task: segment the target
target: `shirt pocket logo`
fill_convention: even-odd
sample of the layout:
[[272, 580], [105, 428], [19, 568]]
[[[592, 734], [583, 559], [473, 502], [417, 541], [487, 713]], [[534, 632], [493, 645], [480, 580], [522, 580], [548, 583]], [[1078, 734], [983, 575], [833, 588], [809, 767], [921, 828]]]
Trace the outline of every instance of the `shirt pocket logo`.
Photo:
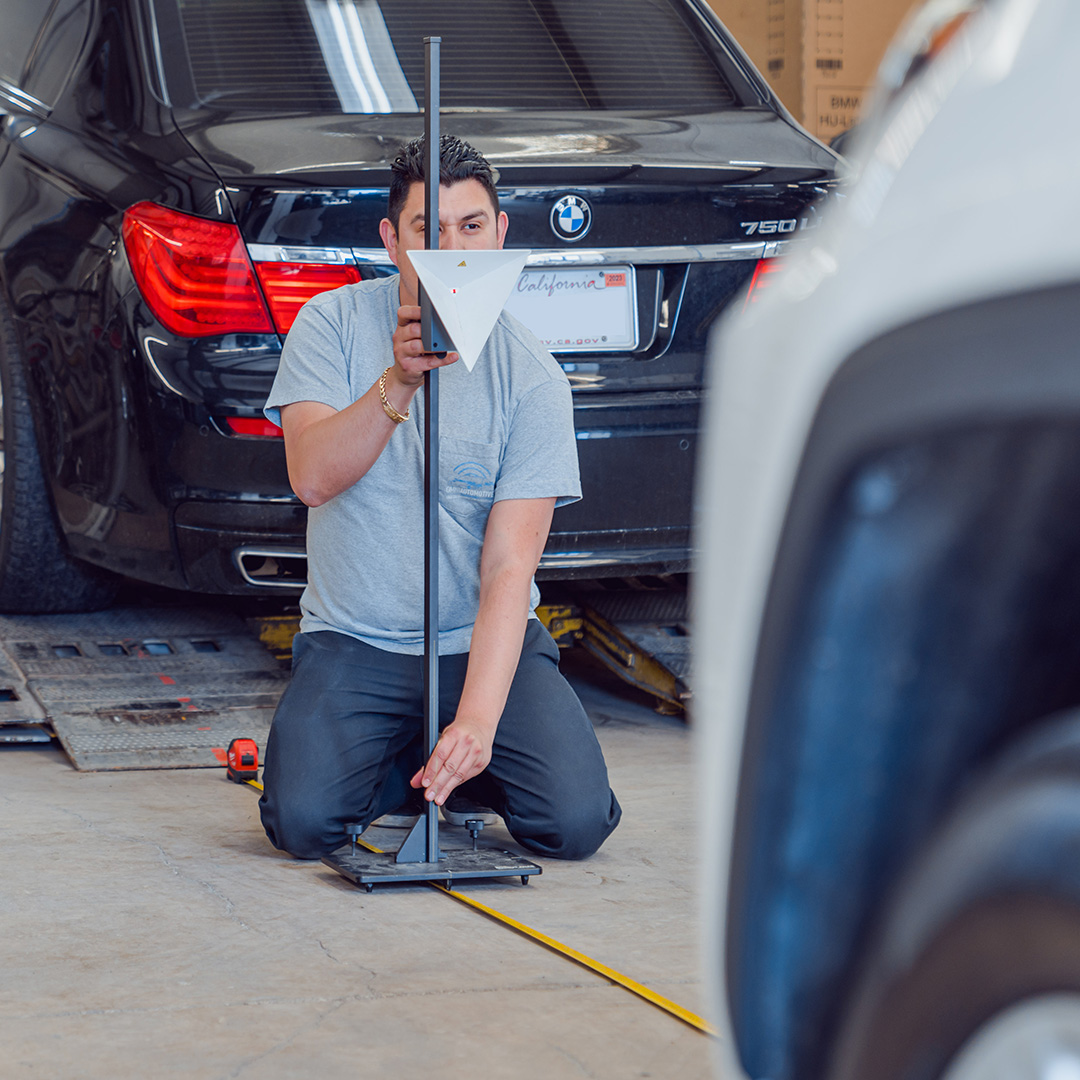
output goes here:
[[498, 474], [500, 449], [499, 445], [455, 437], [444, 437], [440, 442], [440, 499], [445, 509], [461, 522], [471, 528], [482, 528], [481, 519], [485, 519], [493, 503]]
[[476, 460], [465, 460], [453, 466], [449, 489], [454, 493], [472, 499], [488, 502], [492, 500], [494, 489], [494, 476], [491, 470], [481, 462]]

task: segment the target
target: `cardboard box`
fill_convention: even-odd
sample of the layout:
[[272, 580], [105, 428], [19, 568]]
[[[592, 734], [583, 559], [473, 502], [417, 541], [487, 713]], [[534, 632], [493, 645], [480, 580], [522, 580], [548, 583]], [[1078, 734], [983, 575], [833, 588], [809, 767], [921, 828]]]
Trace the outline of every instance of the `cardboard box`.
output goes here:
[[887, 46], [906, 16], [921, 0], [708, 0], [715, 12], [750, 57], [788, 109], [810, 131], [826, 143], [852, 125], [871, 86]]

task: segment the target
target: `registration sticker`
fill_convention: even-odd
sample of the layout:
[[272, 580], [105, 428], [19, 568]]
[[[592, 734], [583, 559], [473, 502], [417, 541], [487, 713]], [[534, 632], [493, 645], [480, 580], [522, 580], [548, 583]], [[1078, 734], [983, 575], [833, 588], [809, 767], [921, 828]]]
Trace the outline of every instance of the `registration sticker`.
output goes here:
[[638, 345], [638, 323], [634, 272], [630, 265], [587, 267], [528, 267], [522, 272], [505, 308], [525, 324], [551, 352], [563, 353], [631, 351]]

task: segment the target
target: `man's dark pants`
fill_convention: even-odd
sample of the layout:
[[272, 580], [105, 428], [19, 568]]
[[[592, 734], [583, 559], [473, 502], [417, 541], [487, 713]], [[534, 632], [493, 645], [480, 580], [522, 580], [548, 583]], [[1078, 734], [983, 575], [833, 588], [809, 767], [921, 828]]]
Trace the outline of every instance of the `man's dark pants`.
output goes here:
[[[324, 631], [295, 636], [292, 679], [277, 708], [266, 748], [260, 815], [273, 845], [300, 858], [318, 858], [343, 844], [346, 822], [366, 824], [405, 803], [412, 792], [408, 782], [423, 763], [423, 657], [386, 652], [339, 633]], [[542, 856], [573, 859], [592, 855], [617, 825], [622, 811], [609, 786], [605, 762], [591, 725], [576, 695], [558, 670], [558, 648], [540, 622], [530, 618], [519, 663], [497, 731], [489, 768], [459, 789], [475, 801], [496, 809], [519, 844]], [[464, 683], [468, 655], [440, 656], [440, 729], [452, 722]]]

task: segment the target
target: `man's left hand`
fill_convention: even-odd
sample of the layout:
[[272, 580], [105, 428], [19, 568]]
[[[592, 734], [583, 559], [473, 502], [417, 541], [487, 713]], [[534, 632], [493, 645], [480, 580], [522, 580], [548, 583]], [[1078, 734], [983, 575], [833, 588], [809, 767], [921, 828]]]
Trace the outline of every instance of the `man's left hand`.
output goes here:
[[475, 721], [458, 718], [443, 730], [432, 756], [424, 767], [416, 773], [410, 782], [414, 788], [424, 788], [425, 798], [441, 806], [454, 788], [484, 771], [490, 762], [494, 735], [487, 726]]

